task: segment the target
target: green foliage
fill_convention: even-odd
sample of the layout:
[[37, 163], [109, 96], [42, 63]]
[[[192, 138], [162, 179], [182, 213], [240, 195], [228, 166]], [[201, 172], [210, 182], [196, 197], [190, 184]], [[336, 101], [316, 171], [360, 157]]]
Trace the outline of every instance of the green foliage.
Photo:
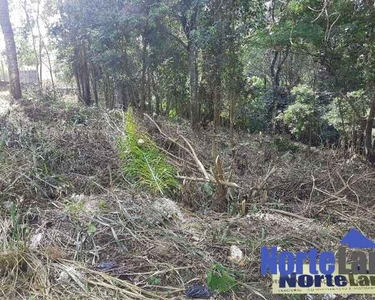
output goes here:
[[[361, 116], [365, 116], [367, 114], [367, 110], [369, 106], [369, 100], [364, 91], [362, 90], [348, 92], [344, 97], [335, 97], [329, 105], [328, 110], [324, 117], [330, 125], [334, 126], [340, 133], [341, 135], [348, 136], [353, 129], [357, 130], [360, 128], [361, 122], [358, 117], [357, 113]], [[356, 113], [353, 108], [357, 109]]]
[[68, 202], [65, 207], [65, 210], [70, 213], [76, 216], [81, 212], [84, 210], [84, 205], [85, 207], [84, 201], [80, 200], [76, 202]]
[[296, 103], [306, 104], [311, 105], [313, 104], [316, 98], [316, 96], [315, 94], [309, 86], [305, 85], [298, 85], [292, 89], [291, 93], [295, 98]]
[[[258, 0], [218, 1], [204, 0], [168, 1], [146, 0], [119, 1], [111, 0], [67, 0], [52, 6], [51, 15], [61, 14], [58, 22], [50, 31], [55, 38], [53, 43], [58, 49], [60, 61], [65, 62], [56, 69], [72, 81], [74, 71], [80, 70], [81, 52], [87, 47], [87, 62], [89, 66], [89, 77], [97, 86], [100, 102], [104, 95], [108, 109], [112, 107], [120, 91], [128, 103], [136, 103], [145, 98], [147, 109], [175, 119], [191, 117], [190, 107], [193, 88], [199, 87], [199, 116], [212, 122], [214, 106], [219, 107], [222, 124], [229, 125], [229, 108], [232, 99], [235, 103], [235, 127], [255, 132], [268, 130], [273, 113], [273, 100], [278, 98], [277, 109], [289, 108], [277, 118], [288, 126], [292, 134], [301, 141], [305, 142], [313, 137], [316, 144], [340, 134], [348, 135], [349, 131], [358, 128], [359, 119], [343, 97], [334, 98], [349, 91], [364, 89], [368, 94], [375, 77], [375, 21], [375, 11], [368, 1], [356, 1], [338, 0], [327, 5], [317, 0], [298, 0], [266, 2]], [[348, 96], [362, 112], [362, 100], [354, 96]], [[32, 51], [20, 53], [21, 61], [32, 61], [33, 57], [24, 55]], [[193, 70], [196, 65], [197, 82], [190, 81]], [[196, 51], [188, 51], [191, 44], [197, 47]], [[330, 95], [320, 103], [320, 95]], [[324, 112], [329, 104], [329, 113]]]
[[140, 187], [144, 187], [155, 193], [159, 193], [163, 195], [167, 193], [173, 193], [179, 186], [176, 176], [177, 173], [174, 167], [168, 163], [165, 155], [159, 151], [154, 143], [148, 136], [139, 132], [137, 126], [132, 110], [130, 108], [126, 114], [125, 135], [120, 141], [119, 144], [120, 157], [123, 163], [123, 169], [126, 176]]
[[159, 277], [155, 276], [151, 276], [148, 281], [148, 284], [153, 285], [160, 285], [161, 283], [161, 279]]
[[299, 149], [298, 145], [297, 145], [288, 139], [286, 138], [279, 137], [274, 140], [274, 144], [276, 148], [279, 152], [288, 152], [288, 151], [293, 153], [298, 151]]
[[18, 62], [20, 67], [23, 67], [32, 66], [36, 64], [36, 60], [35, 55], [31, 46], [31, 44], [28, 40], [25, 33], [25, 35], [15, 35], [15, 39], [17, 43], [18, 47]]
[[21, 240], [22, 234], [21, 226], [20, 222], [20, 218], [19, 214], [18, 209], [14, 202], [11, 202], [10, 207], [10, 211], [12, 223], [12, 238], [16, 241]]
[[210, 289], [214, 291], [219, 291], [217, 292], [223, 293], [227, 292], [233, 289], [237, 286], [237, 282], [235, 278], [231, 275], [229, 270], [224, 267], [220, 264], [216, 264], [212, 266], [212, 268], [208, 271], [207, 276], [207, 283]]
[[96, 226], [92, 223], [91, 222], [88, 224], [87, 231], [91, 234], [95, 234], [95, 233], [97, 230]]
[[284, 120], [283, 121], [290, 127], [291, 133], [295, 135], [299, 138], [308, 131], [310, 126], [309, 119], [313, 117], [313, 110], [310, 105], [296, 102], [288, 107], [286, 111], [277, 118]]
[[174, 109], [173, 109], [169, 111], [169, 117], [173, 119], [175, 119], [177, 116], [176, 110]]
[[241, 109], [238, 113], [238, 124], [242, 127], [247, 129], [251, 132], [257, 132], [265, 130], [267, 126], [267, 104], [268, 100], [271, 96], [271, 91], [265, 88], [264, 80], [258, 77], [252, 76], [248, 82], [250, 90], [250, 94], [248, 98], [244, 101], [240, 103]]
[[85, 124], [86, 124], [87, 120], [87, 116], [81, 112], [79, 111], [78, 111], [73, 115], [71, 120], [74, 125]]
[[204, 194], [210, 197], [214, 194], [214, 189], [212, 185], [212, 184], [207, 182], [202, 185], [202, 190]]
[[316, 95], [308, 86], [304, 85], [300, 85], [292, 88], [292, 94], [295, 98], [295, 103], [290, 105], [284, 113], [280, 114], [277, 118], [285, 123], [296, 137], [301, 139], [303, 136], [307, 136], [310, 134], [310, 130], [314, 133], [319, 132], [319, 118], [318, 111], [316, 105]]

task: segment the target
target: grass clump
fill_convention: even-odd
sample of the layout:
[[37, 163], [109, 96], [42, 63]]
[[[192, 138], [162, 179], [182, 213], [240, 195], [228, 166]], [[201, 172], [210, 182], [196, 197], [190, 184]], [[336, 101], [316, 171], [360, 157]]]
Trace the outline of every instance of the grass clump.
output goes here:
[[173, 166], [168, 163], [167, 158], [163, 153], [159, 151], [155, 143], [145, 134], [141, 133], [138, 129], [132, 110], [130, 108], [126, 114], [125, 129], [125, 136], [121, 139], [119, 144], [120, 156], [123, 163], [123, 169], [128, 179], [141, 187], [145, 187], [152, 192], [163, 195], [172, 193], [178, 188], [179, 184], [176, 178], [177, 171]]

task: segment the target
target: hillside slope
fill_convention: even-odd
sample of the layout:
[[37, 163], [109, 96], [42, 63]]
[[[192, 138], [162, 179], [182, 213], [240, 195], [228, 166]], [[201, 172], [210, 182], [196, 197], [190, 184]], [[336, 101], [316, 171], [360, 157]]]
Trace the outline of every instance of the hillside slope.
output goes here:
[[[0, 118], [1, 134], [0, 196], [1, 208], [0, 291], [3, 299], [185, 299], [185, 288], [195, 284], [205, 284], [207, 275], [215, 271], [218, 264], [222, 265], [236, 281], [237, 288], [228, 292], [214, 294], [211, 299], [292, 299], [287, 296], [271, 296], [271, 278], [260, 276], [260, 247], [272, 244], [291, 251], [307, 250], [312, 247], [322, 250], [336, 250], [340, 240], [351, 226], [361, 230], [369, 237], [375, 238], [373, 227], [373, 182], [375, 175], [371, 168], [355, 157], [346, 157], [338, 151], [317, 149], [310, 151], [303, 146], [288, 142], [285, 138], [241, 133], [237, 138], [236, 156], [232, 160], [226, 131], [217, 137], [225, 176], [240, 186], [228, 190], [228, 209], [224, 212], [215, 212], [216, 184], [186, 179], [181, 181], [180, 189], [168, 198], [140, 188], [125, 177], [116, 142], [124, 136], [124, 114], [120, 111], [108, 112], [93, 108], [84, 108], [65, 102], [53, 103], [26, 100], [12, 106], [9, 116]], [[184, 121], [159, 118], [156, 121], [163, 134], [156, 128], [154, 123], [146, 118], [137, 125], [168, 154], [169, 162], [177, 167], [180, 176], [195, 178], [203, 176], [193, 160], [167, 138], [177, 141], [187, 138], [207, 172], [211, 173], [214, 165], [211, 156], [211, 130], [192, 132]], [[231, 246], [237, 246], [242, 252], [244, 257], [239, 263], [229, 259]]]

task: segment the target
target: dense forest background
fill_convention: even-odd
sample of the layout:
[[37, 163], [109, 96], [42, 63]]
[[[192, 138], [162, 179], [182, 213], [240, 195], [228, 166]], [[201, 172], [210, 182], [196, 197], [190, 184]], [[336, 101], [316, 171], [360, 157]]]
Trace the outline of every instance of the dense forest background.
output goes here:
[[[47, 65], [54, 90], [54, 72], [58, 78], [76, 85], [79, 99], [87, 105], [104, 106], [108, 109], [134, 107], [141, 113], [145, 112], [177, 118], [189, 118], [192, 128], [212, 126], [216, 132], [220, 125], [231, 127], [232, 137], [235, 129], [289, 134], [294, 139], [313, 146], [339, 146], [364, 155], [371, 161], [375, 160], [372, 132], [375, 109], [373, 85], [375, 73], [374, 43], [375, 10], [373, 1], [331, 0], [276, 1], [248, 0], [171, 0], [93, 1], [77, 0], [55, 1], [26, 0], [13, 3], [23, 17], [17, 40], [22, 43], [19, 61], [36, 67], [42, 87], [42, 66]], [[52, 67], [50, 53], [57, 54], [57, 63]]]

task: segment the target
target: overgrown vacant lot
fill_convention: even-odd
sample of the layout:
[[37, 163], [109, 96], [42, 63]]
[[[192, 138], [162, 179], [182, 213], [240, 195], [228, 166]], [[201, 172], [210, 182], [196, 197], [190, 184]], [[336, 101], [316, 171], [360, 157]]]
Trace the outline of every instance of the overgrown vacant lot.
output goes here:
[[375, 294], [375, 89], [375, 0], [13, 0], [0, 1], [0, 300], [111, 299], [152, 300], [164, 299], [297, 300], [373, 299]]
[[[205, 284], [208, 277], [217, 276], [219, 272], [226, 280], [213, 295], [213, 299], [292, 299], [291, 297], [270, 295], [271, 278], [260, 276], [260, 246], [275, 245], [288, 250], [306, 250], [312, 247], [322, 250], [336, 250], [341, 237], [352, 227], [358, 228], [371, 238], [375, 238], [373, 205], [374, 172], [365, 162], [334, 150], [310, 150], [299, 144], [294, 144], [280, 137], [240, 134], [236, 158], [232, 160], [226, 131], [218, 136], [224, 180], [239, 186], [228, 186], [230, 197], [227, 210], [219, 213], [217, 209], [219, 186], [215, 181], [203, 182], [193, 180], [203, 176], [196, 157], [208, 174], [213, 174], [214, 163], [211, 159], [210, 129], [193, 133], [184, 121], [168, 121], [158, 117], [155, 123], [145, 116], [142, 121], [136, 115], [119, 111], [107, 112], [60, 102], [41, 102], [34, 99], [18, 102], [10, 107], [10, 113], [1, 116], [0, 215], [0, 287], [2, 299], [185, 299], [185, 289], [197, 283]], [[153, 177], [133, 173], [134, 159], [138, 159], [136, 168], [142, 168], [142, 157], [147, 157]], [[229, 259], [231, 246], [237, 246], [245, 256], [240, 262]], [[166, 165], [169, 171], [165, 174], [152, 167], [156, 161]], [[226, 291], [225, 286], [228, 282], [236, 286]]]

